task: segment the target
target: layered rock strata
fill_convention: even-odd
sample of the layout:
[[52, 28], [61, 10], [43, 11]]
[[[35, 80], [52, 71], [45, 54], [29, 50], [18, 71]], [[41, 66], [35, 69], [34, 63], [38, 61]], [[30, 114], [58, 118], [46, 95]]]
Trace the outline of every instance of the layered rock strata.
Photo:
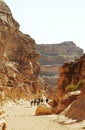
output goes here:
[[48, 86], [47, 91], [54, 92], [56, 87], [56, 83], [59, 75], [59, 68], [66, 62], [74, 61], [76, 59], [83, 55], [83, 50], [80, 48], [76, 46], [77, 45], [73, 43], [75, 42], [69, 41], [65, 42], [63, 42], [59, 44], [41, 44], [37, 45], [37, 50], [40, 54], [40, 60], [39, 60], [41, 67], [41, 75], [43, 78], [46, 84], [48, 84]]

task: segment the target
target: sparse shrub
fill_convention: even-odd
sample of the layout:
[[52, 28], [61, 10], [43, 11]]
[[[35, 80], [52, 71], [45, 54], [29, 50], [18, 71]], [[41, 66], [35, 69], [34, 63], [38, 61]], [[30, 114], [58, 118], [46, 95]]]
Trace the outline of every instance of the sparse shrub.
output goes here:
[[66, 86], [65, 89], [66, 92], [75, 91], [77, 90], [77, 85], [70, 84]]
[[79, 81], [76, 85], [72, 84], [70, 84], [65, 87], [65, 91], [67, 92], [79, 90], [84, 86], [85, 86], [85, 80], [83, 79]]
[[17, 88], [9, 87], [10, 88], [6, 88], [5, 91], [5, 100], [14, 100], [12, 101], [16, 102], [16, 100], [24, 99], [29, 100], [29, 98], [30, 96], [28, 92], [27, 91], [29, 90], [25, 90], [22, 86], [22, 89], [21, 87]]
[[84, 86], [85, 86], [85, 79], [83, 79], [79, 81], [77, 85], [77, 88], [80, 89]]

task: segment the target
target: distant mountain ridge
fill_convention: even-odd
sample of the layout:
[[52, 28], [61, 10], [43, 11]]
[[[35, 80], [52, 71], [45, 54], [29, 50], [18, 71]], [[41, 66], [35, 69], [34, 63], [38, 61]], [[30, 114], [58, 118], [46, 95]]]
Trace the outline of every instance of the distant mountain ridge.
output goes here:
[[73, 41], [65, 41], [67, 42], [63, 42], [59, 44], [37, 44], [36, 49], [38, 50], [36, 51], [40, 53], [40, 60], [39, 60], [41, 68], [41, 74], [45, 81], [46, 82], [51, 86], [56, 86], [57, 79], [59, 74], [59, 68], [66, 62], [74, 61], [76, 59], [83, 55], [84, 51], [83, 53], [83, 49], [82, 49], [77, 46], [76, 45]]

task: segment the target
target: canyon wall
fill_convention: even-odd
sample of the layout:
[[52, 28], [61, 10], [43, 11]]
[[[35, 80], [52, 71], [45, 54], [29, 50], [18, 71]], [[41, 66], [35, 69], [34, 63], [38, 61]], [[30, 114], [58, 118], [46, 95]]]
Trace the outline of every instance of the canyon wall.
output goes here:
[[72, 104], [67, 111], [65, 115], [72, 119], [77, 119], [75, 120], [81, 121], [85, 119], [85, 100], [84, 102], [85, 94], [85, 53], [84, 55], [80, 57], [81, 58], [75, 60], [74, 62], [64, 63], [64, 64], [60, 69], [60, 73], [57, 83], [57, 95], [56, 93], [57, 97], [58, 105], [56, 108], [56, 114], [57, 114], [63, 111], [68, 105], [72, 103]]
[[33, 39], [28, 35], [23, 34], [19, 29], [20, 25], [19, 24], [13, 17], [11, 11], [4, 1], [2, 0], [0, 0], [0, 87], [6, 89], [8, 88], [9, 90], [12, 89], [13, 89], [13, 87], [22, 89], [29, 95], [28, 91], [31, 90], [31, 92], [35, 93], [38, 91], [38, 87], [42, 86], [41, 84], [41, 80], [39, 75], [40, 67], [38, 63], [39, 55], [36, 51], [36, 44], [34, 39]]
[[64, 63], [64, 64], [60, 69], [60, 73], [57, 83], [58, 88], [57, 89], [57, 94], [59, 99], [63, 97], [62, 96], [66, 93], [70, 91], [74, 91], [80, 89], [81, 89], [81, 86], [83, 89], [85, 82], [85, 53], [84, 55], [80, 57], [80, 59], [75, 60], [75, 62]]

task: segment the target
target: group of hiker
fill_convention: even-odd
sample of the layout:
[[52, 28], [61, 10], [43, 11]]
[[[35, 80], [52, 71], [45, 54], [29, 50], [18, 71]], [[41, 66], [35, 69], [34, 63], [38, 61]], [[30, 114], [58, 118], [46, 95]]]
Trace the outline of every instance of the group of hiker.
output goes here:
[[37, 106], [41, 103], [46, 102], [47, 103], [49, 99], [47, 97], [46, 99], [40, 98], [34, 98], [32, 99], [31, 99], [30, 103], [31, 107], [33, 104], [33, 106], [37, 105]]

